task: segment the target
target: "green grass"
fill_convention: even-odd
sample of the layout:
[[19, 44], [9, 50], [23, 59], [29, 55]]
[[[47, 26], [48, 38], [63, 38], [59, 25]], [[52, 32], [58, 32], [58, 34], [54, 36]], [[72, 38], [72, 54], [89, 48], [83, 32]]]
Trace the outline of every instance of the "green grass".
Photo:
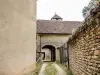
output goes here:
[[28, 74], [24, 74], [27, 75], [38, 75], [42, 65], [42, 63], [37, 63], [36, 65], [36, 69]]
[[63, 64], [57, 63], [66, 73], [68, 75], [73, 75], [71, 71], [67, 69], [67, 63], [62, 65]]
[[66, 73], [67, 71], [67, 65], [65, 64], [61, 65], [63, 64], [57, 63]]
[[36, 65], [36, 69], [35, 70], [31, 75], [38, 75], [42, 65], [42, 63], [37, 63]]
[[67, 75], [73, 75], [71, 71], [69, 70], [67, 70]]
[[48, 63], [48, 64], [45, 69], [44, 74], [45, 75], [56, 75], [57, 71], [56, 68], [51, 64], [53, 63]]

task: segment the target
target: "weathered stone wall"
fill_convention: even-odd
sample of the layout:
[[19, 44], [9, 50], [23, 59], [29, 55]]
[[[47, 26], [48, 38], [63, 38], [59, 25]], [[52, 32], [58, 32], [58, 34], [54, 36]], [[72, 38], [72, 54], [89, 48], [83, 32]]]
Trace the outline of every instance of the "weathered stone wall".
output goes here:
[[79, 27], [76, 31], [68, 41], [69, 53], [69, 59], [70, 65], [69, 65], [71, 70], [73, 74], [74, 75], [100, 75], [100, 13], [99, 13], [93, 17], [89, 16], [85, 21], [83, 24], [83, 26]]
[[37, 33], [36, 36], [36, 61], [38, 62], [40, 57], [40, 53], [38, 53], [42, 51], [41, 50], [40, 46], [41, 48], [40, 43], [40, 37]]
[[23, 75], [21, 74], [26, 73], [30, 71], [35, 69], [36, 53], [36, 24], [35, 19], [36, 11], [35, 13], [36, 7], [36, 0], [0, 0], [0, 75]]
[[45, 34], [41, 36], [41, 48], [46, 45], [52, 45], [53, 46], [57, 49], [59, 47], [63, 45], [63, 43], [65, 43], [68, 39], [70, 35], [64, 34], [66, 35], [61, 34], [63, 35], [57, 34]]
[[[51, 45], [51, 46], [54, 46], [56, 50], [56, 58], [57, 60], [60, 60], [59, 50], [57, 48], [63, 45], [63, 43], [65, 43], [71, 35], [63, 34], [62, 35], [61, 34], [41, 34], [41, 35], [37, 35], [37, 51], [40, 51], [40, 47], [42, 51], [42, 47], [44, 47], [45, 45]], [[37, 57], [40, 56], [37, 54]], [[40, 45], [41, 42], [41, 45]], [[41, 36], [41, 37], [40, 36]], [[41, 47], [40, 46], [41, 46]]]

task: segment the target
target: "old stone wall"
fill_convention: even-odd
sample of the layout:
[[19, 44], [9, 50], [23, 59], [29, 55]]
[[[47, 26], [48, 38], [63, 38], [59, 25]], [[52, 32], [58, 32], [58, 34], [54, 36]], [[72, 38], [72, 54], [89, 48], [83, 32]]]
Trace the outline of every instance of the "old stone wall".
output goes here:
[[64, 44], [62, 43], [65, 43], [68, 39], [70, 35], [65, 34], [59, 35], [61, 34], [45, 34], [47, 35], [42, 35], [41, 38], [41, 48], [46, 45], [51, 45], [55, 47], [56, 49], [62, 45]]
[[69, 60], [70, 65], [69, 65], [71, 72], [72, 70], [73, 75], [100, 75], [100, 13], [99, 13], [93, 17], [89, 16], [85, 21], [82, 26], [77, 29], [75, 33], [73, 33], [72, 37], [69, 38], [68, 43]]
[[[40, 48], [41, 48], [42, 51], [42, 47], [44, 47], [45, 45], [51, 45], [51, 46], [54, 46], [56, 50], [56, 60], [58, 60], [59, 61], [60, 58], [60, 55], [59, 55], [60, 53], [59, 53], [59, 50], [57, 48], [63, 45], [64, 42], [65, 43], [71, 35], [63, 34], [61, 35], [61, 34], [41, 34], [41, 35], [38, 34], [37, 36], [37, 52], [40, 51]], [[37, 54], [37, 57], [39, 57], [39, 54]], [[42, 46], [40, 47], [40, 46]], [[41, 44], [41, 45], [40, 45]]]
[[36, 10], [36, 0], [0, 0], [0, 75], [23, 75], [23, 73], [26, 73], [30, 71], [35, 69], [36, 53], [36, 24], [35, 20]]

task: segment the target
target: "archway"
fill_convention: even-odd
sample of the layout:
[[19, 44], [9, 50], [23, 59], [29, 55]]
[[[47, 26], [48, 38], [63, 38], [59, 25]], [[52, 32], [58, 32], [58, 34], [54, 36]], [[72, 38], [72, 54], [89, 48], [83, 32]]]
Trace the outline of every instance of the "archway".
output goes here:
[[[56, 50], [54, 46], [51, 45], [46, 45], [42, 47], [42, 49], [47, 49], [48, 50], [51, 52], [49, 53], [51, 55], [50, 57], [52, 62], [56, 61], [56, 51], [55, 51]], [[46, 54], [46, 53], [45, 53]], [[45, 55], [46, 56], [46, 55]]]

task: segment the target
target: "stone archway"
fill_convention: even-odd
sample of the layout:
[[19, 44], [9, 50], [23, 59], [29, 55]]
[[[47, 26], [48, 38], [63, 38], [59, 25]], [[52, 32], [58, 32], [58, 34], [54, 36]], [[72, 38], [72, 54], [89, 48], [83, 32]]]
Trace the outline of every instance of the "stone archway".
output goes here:
[[[45, 59], [46, 57], [47, 56], [51, 57], [50, 58], [50, 61], [54, 62], [55, 60], [56, 62], [56, 50], [54, 46], [50, 45], [46, 45], [41, 48], [46, 50], [44, 51], [45, 53]], [[48, 50], [48, 51], [47, 52], [47, 50]], [[47, 55], [46, 55], [46, 54], [47, 54]]]

